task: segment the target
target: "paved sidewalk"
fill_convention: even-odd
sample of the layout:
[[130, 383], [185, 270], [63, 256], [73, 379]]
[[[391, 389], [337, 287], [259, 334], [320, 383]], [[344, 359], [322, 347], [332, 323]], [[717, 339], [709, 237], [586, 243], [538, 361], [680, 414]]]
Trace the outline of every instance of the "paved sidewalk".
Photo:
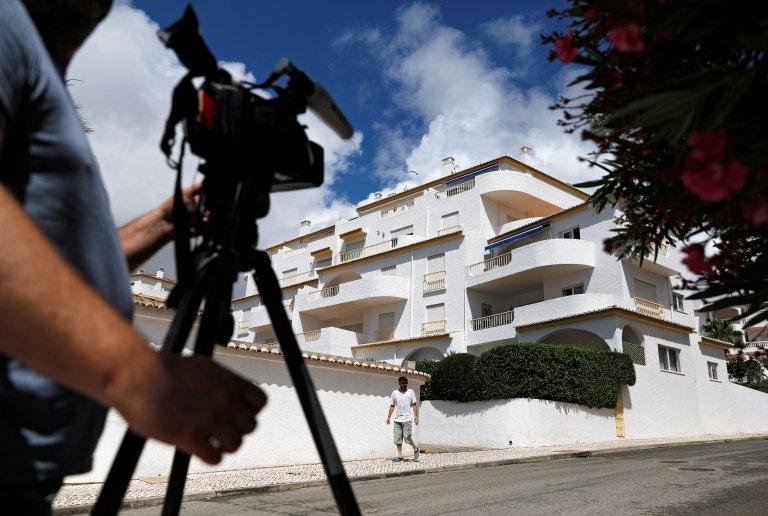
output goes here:
[[[532, 462], [577, 456], [589, 452], [593, 454], [612, 453], [642, 448], [651, 448], [703, 442], [720, 442], [724, 440], [768, 438], [762, 434], [731, 434], [725, 435], [684, 438], [646, 439], [627, 440], [546, 447], [515, 448], [439, 453], [424, 453], [420, 462], [393, 463], [388, 459], [373, 459], [345, 462], [345, 468], [351, 479], [370, 479], [439, 471], [445, 471], [523, 462]], [[326, 480], [320, 464], [190, 474], [188, 478], [184, 495], [189, 499], [209, 498], [247, 492], [271, 491], [303, 486], [318, 485]], [[84, 512], [95, 500], [101, 487], [100, 483], [83, 484], [65, 484], [53, 503], [57, 513], [73, 513]], [[126, 505], [137, 506], [160, 503], [166, 488], [165, 479], [132, 480], [126, 498]]]

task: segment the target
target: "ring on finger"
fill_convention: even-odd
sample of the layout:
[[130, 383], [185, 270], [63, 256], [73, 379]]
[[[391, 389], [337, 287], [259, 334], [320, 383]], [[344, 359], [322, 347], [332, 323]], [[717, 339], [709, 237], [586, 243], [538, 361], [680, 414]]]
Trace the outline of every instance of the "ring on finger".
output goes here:
[[211, 447], [216, 451], [221, 451], [222, 445], [221, 441], [216, 437], [216, 436], [213, 435], [209, 436], [207, 440]]

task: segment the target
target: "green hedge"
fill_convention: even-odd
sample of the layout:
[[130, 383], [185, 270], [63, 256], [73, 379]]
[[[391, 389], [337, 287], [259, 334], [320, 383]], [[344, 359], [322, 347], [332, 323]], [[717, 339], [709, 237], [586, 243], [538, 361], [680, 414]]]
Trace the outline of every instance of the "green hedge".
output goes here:
[[468, 354], [452, 355], [431, 366], [432, 380], [426, 384], [429, 397], [425, 397], [422, 387], [422, 399], [437, 399], [464, 402], [471, 401], [516, 398], [532, 398], [559, 401], [595, 407], [614, 408], [622, 384], [635, 385], [634, 367], [629, 356], [625, 354], [570, 346], [521, 343], [506, 345], [488, 350], [478, 357]]
[[[439, 363], [439, 361], [431, 360], [421, 360], [416, 362], [416, 370], [432, 375], [436, 367]], [[426, 400], [433, 399], [432, 397], [431, 382], [428, 381], [421, 386], [420, 393], [420, 400]]]

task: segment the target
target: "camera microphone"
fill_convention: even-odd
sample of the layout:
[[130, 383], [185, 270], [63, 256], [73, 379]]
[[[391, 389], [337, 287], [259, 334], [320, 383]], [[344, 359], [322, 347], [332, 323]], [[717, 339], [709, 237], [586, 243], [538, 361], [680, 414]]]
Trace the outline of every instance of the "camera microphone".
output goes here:
[[[314, 87], [313, 91], [306, 99], [307, 105], [312, 111], [342, 139], [347, 140], [351, 138], [354, 132], [353, 126], [350, 123], [325, 88], [315, 81], [311, 81]], [[270, 83], [282, 75], [294, 76], [300, 74], [306, 77], [306, 75], [289, 60], [283, 57], [265, 83]]]

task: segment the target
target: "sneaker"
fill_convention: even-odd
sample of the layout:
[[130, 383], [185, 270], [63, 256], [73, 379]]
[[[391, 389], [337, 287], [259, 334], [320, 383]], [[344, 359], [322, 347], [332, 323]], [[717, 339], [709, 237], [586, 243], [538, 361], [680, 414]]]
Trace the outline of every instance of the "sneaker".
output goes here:
[[397, 457], [391, 459], [392, 462], [403, 462], [403, 458]]
[[419, 462], [419, 460], [421, 452], [420, 448], [417, 448], [414, 452], [413, 457], [413, 461], [415, 462]]

